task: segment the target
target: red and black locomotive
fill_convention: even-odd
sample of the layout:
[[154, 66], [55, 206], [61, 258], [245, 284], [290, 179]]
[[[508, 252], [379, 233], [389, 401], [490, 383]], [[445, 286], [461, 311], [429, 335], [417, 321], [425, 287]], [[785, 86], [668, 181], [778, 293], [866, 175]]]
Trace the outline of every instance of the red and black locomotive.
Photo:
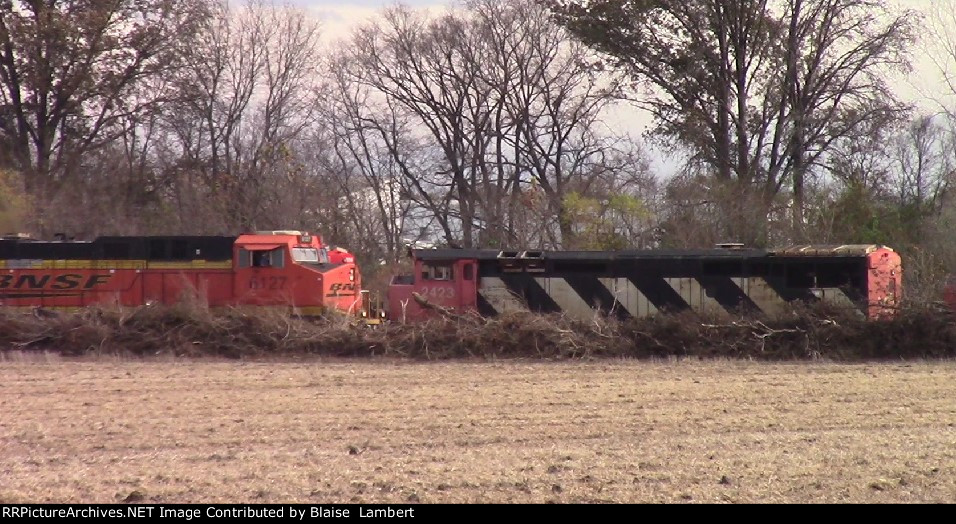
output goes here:
[[773, 250], [730, 248], [695, 250], [637, 250], [608, 252], [464, 250], [447, 249], [413, 250], [414, 275], [394, 277], [388, 289], [389, 316], [392, 320], [413, 321], [429, 317], [439, 311], [476, 311], [485, 316], [516, 310], [559, 312], [586, 319], [598, 312], [622, 318], [650, 316], [662, 311], [756, 312], [771, 316], [778, 314], [787, 303], [800, 300], [829, 302], [851, 308], [870, 318], [891, 314], [901, 301], [902, 271], [900, 256], [890, 248], [876, 245], [846, 245], [838, 246], [797, 246]]

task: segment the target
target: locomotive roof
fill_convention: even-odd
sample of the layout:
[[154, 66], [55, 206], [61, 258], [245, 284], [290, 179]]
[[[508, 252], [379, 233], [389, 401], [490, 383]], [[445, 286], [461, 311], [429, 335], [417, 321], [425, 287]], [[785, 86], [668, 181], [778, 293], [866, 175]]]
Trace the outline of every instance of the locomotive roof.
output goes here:
[[445, 260], [464, 259], [495, 260], [503, 258], [528, 258], [526, 254], [539, 253], [541, 255], [532, 257], [550, 260], [602, 260], [644, 258], [758, 258], [768, 256], [769, 251], [758, 249], [737, 249], [733, 250], [723, 249], [678, 250], [674, 249], [658, 250], [581, 251], [521, 251], [474, 249], [422, 249], [412, 251], [415, 258], [426, 260]]
[[644, 259], [756, 259], [772, 257], [856, 257], [866, 255], [884, 246], [866, 244], [864, 245], [801, 245], [769, 250], [752, 248], [670, 249], [615, 250], [611, 251], [556, 251], [477, 249], [415, 249], [411, 251], [415, 258], [423, 260], [452, 260], [463, 259], [494, 260], [514, 258], [537, 258], [547, 260], [599, 260]]
[[103, 236], [91, 241], [50, 241], [25, 238], [0, 238], [0, 259], [51, 259], [58, 260], [109, 259], [132, 260], [142, 259], [157, 260], [192, 260], [196, 259], [217, 260], [228, 260], [232, 258], [232, 247], [237, 237], [233, 236]]

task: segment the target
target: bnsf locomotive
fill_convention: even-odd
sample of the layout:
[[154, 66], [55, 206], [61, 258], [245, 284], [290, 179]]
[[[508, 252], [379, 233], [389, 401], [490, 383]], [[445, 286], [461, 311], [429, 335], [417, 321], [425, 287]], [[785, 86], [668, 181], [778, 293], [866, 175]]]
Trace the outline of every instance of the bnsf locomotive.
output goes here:
[[772, 316], [782, 312], [787, 303], [800, 300], [829, 302], [851, 308], [872, 319], [892, 313], [899, 304], [902, 287], [901, 257], [890, 248], [875, 245], [799, 246], [776, 250], [743, 249], [736, 245], [704, 250], [639, 250], [610, 252], [459, 250], [449, 249], [413, 250], [414, 275], [394, 277], [388, 289], [389, 316], [392, 320], [411, 321], [423, 319], [443, 311], [474, 311], [487, 316], [514, 310], [561, 312], [580, 318], [590, 318], [597, 312], [622, 318], [650, 316], [662, 311], [754, 312]]
[[133, 306], [153, 303], [172, 304], [191, 294], [213, 307], [249, 305], [256, 306], [288, 306], [298, 314], [315, 315], [330, 309], [357, 315], [364, 312], [360, 273], [351, 254], [341, 249], [328, 249], [317, 235], [296, 231], [265, 231], [237, 236], [191, 236], [101, 237], [91, 241], [42, 241], [20, 238], [0, 239], [0, 305], [12, 307], [74, 308], [93, 304]]

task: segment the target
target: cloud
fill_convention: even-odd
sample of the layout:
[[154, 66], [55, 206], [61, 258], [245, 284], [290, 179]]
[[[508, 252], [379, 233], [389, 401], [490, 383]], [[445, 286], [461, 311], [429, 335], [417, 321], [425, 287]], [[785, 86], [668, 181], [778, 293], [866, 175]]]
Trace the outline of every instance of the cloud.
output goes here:
[[381, 13], [382, 7], [368, 7], [339, 4], [340, 5], [330, 5], [312, 6], [308, 7], [309, 12], [321, 20], [323, 33], [326, 38], [337, 39], [346, 36], [353, 29], [359, 25], [375, 18]]
[[[377, 18], [386, 7], [397, 5], [397, 3], [378, 0], [361, 0], [346, 2], [339, 0], [297, 0], [289, 3], [294, 6], [301, 8], [322, 21], [323, 38], [327, 41], [334, 41], [347, 37], [352, 30], [364, 23]], [[453, 3], [434, 0], [418, 0], [401, 3], [417, 10], [435, 12], [447, 10]]]
[[[376, 9], [395, 4], [399, 2], [384, 0], [350, 0], [346, 1], [340, 0], [284, 0], [281, 2], [294, 6], [308, 8], [319, 8], [331, 6], [346, 6], [364, 8]], [[452, 2], [439, 0], [405, 0], [399, 3], [413, 7], [424, 6], [447, 5]]]

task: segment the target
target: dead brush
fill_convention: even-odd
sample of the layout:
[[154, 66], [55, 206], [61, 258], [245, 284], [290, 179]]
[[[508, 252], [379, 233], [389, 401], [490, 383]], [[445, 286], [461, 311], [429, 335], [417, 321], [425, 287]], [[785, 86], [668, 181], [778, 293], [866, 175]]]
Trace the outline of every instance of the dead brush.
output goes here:
[[3, 310], [0, 319], [2, 325], [0, 339], [8, 349], [25, 350], [38, 348], [49, 349], [68, 355], [81, 354], [101, 349], [112, 332], [108, 322], [104, 322], [96, 310], [84, 310], [71, 314], [42, 316], [33, 311], [28, 312]]
[[301, 355], [345, 357], [385, 356], [420, 360], [525, 358], [556, 359], [685, 357], [758, 359], [765, 360], [806, 359], [855, 360], [861, 359], [948, 358], [956, 357], [956, 322], [951, 312], [930, 307], [909, 307], [890, 320], [871, 321], [825, 305], [797, 306], [772, 319], [743, 314], [708, 316], [684, 312], [623, 320], [598, 314], [584, 321], [562, 315], [515, 312], [493, 317], [482, 317], [474, 313], [441, 315], [425, 322], [410, 324], [387, 324], [373, 330], [339, 314], [313, 319], [301, 318], [285, 307], [211, 309], [200, 303], [186, 301], [171, 306], [115, 307], [91, 307], [71, 313], [52, 313], [45, 311], [0, 310], [0, 347], [9, 350], [38, 350], [70, 355], [101, 353], [141, 355], [169, 354], [187, 357], [218, 356], [232, 358]]

